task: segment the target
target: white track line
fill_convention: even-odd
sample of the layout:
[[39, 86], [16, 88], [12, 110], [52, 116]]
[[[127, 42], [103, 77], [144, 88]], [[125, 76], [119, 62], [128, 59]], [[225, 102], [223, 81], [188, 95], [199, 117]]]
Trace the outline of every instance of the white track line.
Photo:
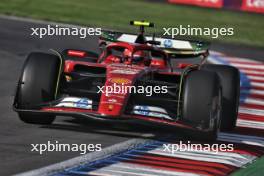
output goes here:
[[[220, 156], [220, 158], [224, 157], [231, 158], [229, 159], [233, 158], [237, 158], [239, 161], [239, 159], [243, 160], [247, 160], [248, 158], [252, 158], [252, 155], [247, 155], [236, 153], [229, 152], [225, 152], [217, 151], [218, 152], [210, 151], [186, 151], [186, 153], [195, 154], [199, 154], [197, 155], [202, 154], [208, 156], [211, 158], [217, 156], [217, 157]], [[171, 150], [170, 152], [168, 151], [164, 151], [164, 149], [162, 146], [160, 147], [155, 148], [155, 150], [159, 150], [163, 151], [167, 153], [169, 153], [175, 156], [175, 152], [174, 154]], [[152, 146], [151, 145], [149, 145], [145, 147], [148, 148], [150, 147], [148, 146]], [[178, 151], [181, 152], [185, 152], [183, 151]], [[154, 146], [156, 145], [152, 145], [153, 146]], [[172, 151], [172, 148], [171, 149]]]
[[254, 121], [250, 120], [238, 119], [237, 122], [237, 126], [241, 127], [245, 127], [259, 129], [263, 129], [264, 131], [264, 123], [262, 122]]
[[249, 114], [254, 115], [264, 116], [264, 110], [262, 110], [250, 108], [239, 107], [239, 113]]
[[264, 74], [264, 72], [262, 71], [251, 70], [239, 69], [240, 71], [241, 72], [246, 74], [250, 76], [250, 75], [254, 75], [263, 76]]
[[264, 90], [258, 90], [254, 89], [244, 90], [243, 89], [239, 91], [242, 93], [248, 93], [250, 97], [250, 94], [263, 95], [264, 95]]
[[251, 145], [260, 146], [260, 147], [264, 147], [264, 138], [262, 137], [253, 136], [245, 135], [235, 134], [229, 133], [225, 133], [221, 132], [218, 138], [218, 139], [222, 141], [235, 142]]
[[251, 75], [247, 76], [249, 79], [253, 80], [264, 81], [264, 77], [262, 76], [249, 76]]
[[234, 63], [230, 63], [231, 65], [236, 67], [240, 69], [240, 68], [243, 69], [243, 68], [246, 69], [259, 70], [263, 70], [264, 72], [264, 65], [254, 65], [242, 64]]
[[[250, 82], [251, 87], [252, 86], [259, 87], [263, 88], [264, 91], [264, 83], [260, 83], [252, 81], [253, 82]], [[264, 71], [263, 70], [263, 72], [264, 72]]]
[[[143, 166], [138, 164], [134, 164], [119, 162], [120, 163], [113, 162], [109, 162], [109, 166], [104, 167], [104, 169], [110, 170], [113, 171], [126, 171], [129, 173], [133, 173], [139, 175], [140, 173], [143, 174], [149, 174], [152, 176], [183, 176], [187, 175], [192, 176], [197, 176], [198, 174], [191, 173], [187, 172], [171, 171], [166, 171], [147, 166]], [[98, 173], [97, 170], [96, 171], [90, 172], [89, 173], [89, 174], [94, 173]]]
[[243, 101], [246, 103], [254, 105], [264, 105], [264, 101], [262, 99], [248, 98], [247, 98]]
[[233, 62], [238, 62], [248, 64], [250, 63], [255, 64], [263, 64], [263, 62], [252, 60], [245, 58], [241, 58], [226, 56], [221, 56], [219, 57], [224, 57], [225, 59], [226, 60], [232, 63]]
[[236, 158], [225, 156], [210, 155], [203, 153], [193, 153], [189, 152], [175, 151], [173, 154], [169, 152], [166, 152], [162, 150], [156, 150], [146, 151], [136, 150], [137, 152], [153, 154], [164, 156], [174, 157], [188, 159], [199, 161], [211, 162], [215, 162], [230, 165], [240, 167], [246, 164], [256, 158], [255, 156], [251, 156], [251, 158], [244, 160], [243, 160], [240, 158]]

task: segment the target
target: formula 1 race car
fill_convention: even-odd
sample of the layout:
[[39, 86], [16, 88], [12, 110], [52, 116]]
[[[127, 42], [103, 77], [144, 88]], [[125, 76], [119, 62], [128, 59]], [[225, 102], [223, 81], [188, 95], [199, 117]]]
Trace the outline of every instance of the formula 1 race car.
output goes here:
[[[169, 125], [194, 131], [209, 140], [215, 140], [219, 130], [231, 130], [236, 126], [239, 98], [239, 87], [240, 81], [239, 72], [236, 68], [229, 66], [205, 64], [208, 53], [207, 44], [202, 42], [196, 42], [144, 37], [144, 27], [154, 25], [151, 23], [138, 21], [134, 21], [130, 24], [140, 26], [140, 33], [135, 37], [129, 34], [121, 34], [110, 32], [103, 34], [98, 42], [103, 52], [99, 55], [89, 51], [67, 49], [59, 53], [54, 50], [54, 54], [35, 52], [31, 53], [25, 61], [16, 91], [13, 107], [21, 120], [27, 123], [42, 124], [51, 124], [57, 115], [63, 115], [77, 117], [85, 117], [96, 120], [117, 121], [123, 121], [127, 120], [144, 122], [148, 124]], [[163, 45], [164, 41], [171, 43]]]

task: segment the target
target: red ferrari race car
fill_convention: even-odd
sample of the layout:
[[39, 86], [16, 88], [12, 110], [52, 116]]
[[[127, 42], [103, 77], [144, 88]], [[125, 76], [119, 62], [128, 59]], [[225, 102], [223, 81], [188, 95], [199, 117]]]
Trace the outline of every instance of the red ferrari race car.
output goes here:
[[[36, 52], [29, 54], [24, 64], [16, 91], [13, 107], [21, 120], [27, 123], [42, 124], [51, 124], [57, 115], [62, 115], [76, 117], [84, 117], [97, 120], [104, 120], [114, 122], [119, 121], [136, 121], [160, 125], [162, 124], [191, 130], [210, 140], [216, 139], [219, 130], [232, 130], [236, 123], [239, 99], [239, 89], [240, 79], [238, 69], [229, 66], [205, 64], [208, 53], [207, 44], [202, 42], [171, 40], [144, 36], [144, 26], [153, 26], [153, 23], [134, 21], [131, 24], [140, 26], [140, 32], [137, 36], [112, 32], [104, 32], [99, 41], [102, 52], [99, 56], [94, 52], [79, 50], [67, 49], [59, 53], [54, 51], [54, 54]], [[167, 41], [167, 46], [161, 43]]]

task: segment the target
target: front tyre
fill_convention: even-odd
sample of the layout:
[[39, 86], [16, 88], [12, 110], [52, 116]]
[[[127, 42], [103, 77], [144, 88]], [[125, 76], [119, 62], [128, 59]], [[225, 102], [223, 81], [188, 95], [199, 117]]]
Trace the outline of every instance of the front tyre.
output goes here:
[[213, 65], [209, 64], [211, 65], [206, 65], [202, 68], [205, 70], [217, 73], [220, 79], [223, 95], [222, 111], [221, 126], [221, 130], [224, 131], [230, 131], [234, 129], [235, 128], [238, 114], [239, 101], [240, 89], [240, 77], [239, 70], [236, 68], [231, 66], [225, 65]]
[[183, 108], [182, 115], [184, 120], [192, 124], [202, 132], [195, 132], [195, 136], [196, 136], [200, 139], [210, 141], [216, 140], [220, 126], [221, 104], [222, 97], [221, 94], [221, 88], [219, 82], [219, 77], [214, 73], [206, 71], [197, 70], [195, 71], [191, 71], [187, 76], [183, 88]]
[[[17, 107], [23, 110], [34, 109], [38, 109], [40, 104], [54, 100], [55, 100], [59, 82], [60, 78], [60, 75], [63, 63], [61, 59], [57, 56], [50, 54], [35, 52], [29, 55], [24, 64], [17, 90]], [[49, 115], [33, 114], [29, 112], [19, 112], [18, 114], [20, 119], [26, 123], [39, 124], [50, 124], [54, 121], [55, 117], [54, 115]]]

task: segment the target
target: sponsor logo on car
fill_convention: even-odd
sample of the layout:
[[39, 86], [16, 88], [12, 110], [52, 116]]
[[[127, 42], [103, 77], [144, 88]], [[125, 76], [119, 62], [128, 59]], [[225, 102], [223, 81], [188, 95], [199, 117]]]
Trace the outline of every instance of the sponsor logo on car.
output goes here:
[[134, 107], [133, 113], [136, 114], [145, 116], [149, 116], [154, 117], [167, 119], [172, 120], [172, 118], [170, 117], [165, 109], [159, 107], [149, 106], [137, 106], [139, 105], [135, 106]]
[[108, 102], [115, 103], [118, 101], [115, 99], [108, 99]]
[[57, 104], [56, 107], [62, 107], [75, 108], [88, 109], [92, 109], [92, 100], [86, 98], [72, 97], [65, 97], [67, 98], [63, 98], [60, 102], [60, 103]]
[[171, 40], [169, 39], [164, 40], [164, 43], [163, 43], [166, 48], [171, 48], [173, 44]]
[[136, 71], [132, 70], [124, 70], [116, 69], [118, 70], [114, 70], [109, 73], [120, 74], [127, 74], [132, 75], [138, 73]]
[[147, 116], [149, 115], [150, 108], [149, 110], [148, 106], [137, 106], [133, 109], [135, 109], [134, 112], [136, 114]]
[[75, 103], [76, 105], [76, 107], [81, 108], [85, 108], [89, 106], [89, 100], [85, 98], [83, 98], [79, 100]]
[[111, 83], [120, 84], [126, 84], [124, 85], [128, 84], [131, 84], [131, 80], [124, 78], [117, 77], [115, 78], [111, 78], [110, 81]]

